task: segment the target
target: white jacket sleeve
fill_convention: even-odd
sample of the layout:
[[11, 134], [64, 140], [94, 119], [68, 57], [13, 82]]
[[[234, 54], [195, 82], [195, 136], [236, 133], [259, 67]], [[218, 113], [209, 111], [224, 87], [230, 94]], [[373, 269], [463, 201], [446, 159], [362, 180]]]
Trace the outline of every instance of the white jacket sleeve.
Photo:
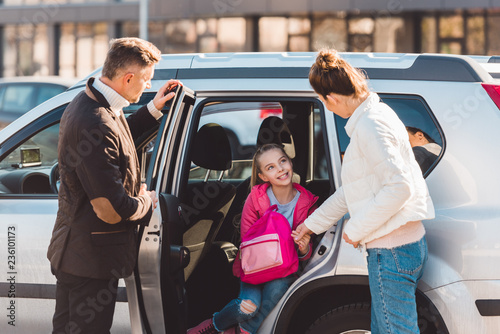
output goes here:
[[305, 226], [316, 234], [320, 234], [324, 232], [334, 225], [341, 218], [347, 213], [347, 206], [342, 186], [338, 190], [333, 194], [318, 208], [304, 221]]
[[379, 120], [371, 120], [365, 123], [362, 129], [363, 135], [358, 137], [360, 147], [363, 147], [362, 151], [367, 165], [373, 168], [373, 174], [377, 181], [381, 183], [380, 191], [360, 209], [361, 210], [351, 217], [344, 231], [352, 241], [358, 241], [362, 240], [385, 223], [403, 207], [411, 197], [412, 189], [412, 177], [411, 172], [401, 153], [402, 138], [398, 141], [397, 135], [391, 125]]

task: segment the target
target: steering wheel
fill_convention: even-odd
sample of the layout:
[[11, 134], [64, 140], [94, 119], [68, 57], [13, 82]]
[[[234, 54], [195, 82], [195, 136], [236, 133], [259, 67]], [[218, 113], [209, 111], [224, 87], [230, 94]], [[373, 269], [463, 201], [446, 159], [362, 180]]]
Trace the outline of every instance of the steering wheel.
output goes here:
[[57, 161], [52, 167], [49, 176], [49, 181], [52, 193], [57, 194], [59, 189], [60, 181], [59, 167]]

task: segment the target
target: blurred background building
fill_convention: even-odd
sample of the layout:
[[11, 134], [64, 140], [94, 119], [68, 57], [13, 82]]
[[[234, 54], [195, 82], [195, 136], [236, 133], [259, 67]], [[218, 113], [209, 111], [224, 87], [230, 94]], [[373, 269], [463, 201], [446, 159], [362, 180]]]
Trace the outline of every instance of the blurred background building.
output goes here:
[[[429, 52], [484, 55], [500, 54], [500, 0], [294, 0], [149, 0], [148, 39], [154, 43], [165, 53], [262, 51], [313, 51], [323, 47], [334, 47], [342, 51], [387, 52]], [[140, 2], [127, 0], [0, 0], [0, 77], [31, 75], [55, 75], [73, 77], [81, 77], [102, 65], [111, 38], [139, 35]]]

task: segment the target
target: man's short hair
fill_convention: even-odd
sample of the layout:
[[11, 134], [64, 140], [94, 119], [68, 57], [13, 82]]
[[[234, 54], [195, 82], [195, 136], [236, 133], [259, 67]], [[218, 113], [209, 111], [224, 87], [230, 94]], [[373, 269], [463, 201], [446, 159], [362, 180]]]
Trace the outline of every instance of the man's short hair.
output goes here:
[[131, 66], [137, 65], [143, 68], [156, 63], [161, 59], [161, 52], [156, 46], [149, 42], [142, 39], [127, 37], [112, 40], [110, 49], [107, 54], [105, 62], [102, 71], [102, 76], [112, 80], [118, 73], [120, 69], [125, 69]]

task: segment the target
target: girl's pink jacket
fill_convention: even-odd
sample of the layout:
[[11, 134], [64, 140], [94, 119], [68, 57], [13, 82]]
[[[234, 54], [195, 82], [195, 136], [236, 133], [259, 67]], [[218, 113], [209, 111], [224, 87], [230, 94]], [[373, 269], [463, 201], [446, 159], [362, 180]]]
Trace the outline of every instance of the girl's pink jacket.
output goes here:
[[[245, 202], [244, 207], [242, 212], [240, 230], [242, 237], [248, 230], [265, 212], [270, 206], [270, 201], [266, 192], [268, 187], [270, 186], [269, 183], [263, 183], [252, 187], [251, 191]], [[315, 204], [319, 198], [297, 183], [293, 183], [293, 187], [300, 192], [300, 195], [294, 211], [292, 231], [296, 229], [298, 225], [302, 224], [307, 217], [318, 207]], [[233, 273], [239, 278], [240, 266], [239, 255], [238, 255], [233, 266]], [[310, 245], [308, 254], [300, 258], [301, 262], [307, 260], [312, 256], [312, 242]]]

